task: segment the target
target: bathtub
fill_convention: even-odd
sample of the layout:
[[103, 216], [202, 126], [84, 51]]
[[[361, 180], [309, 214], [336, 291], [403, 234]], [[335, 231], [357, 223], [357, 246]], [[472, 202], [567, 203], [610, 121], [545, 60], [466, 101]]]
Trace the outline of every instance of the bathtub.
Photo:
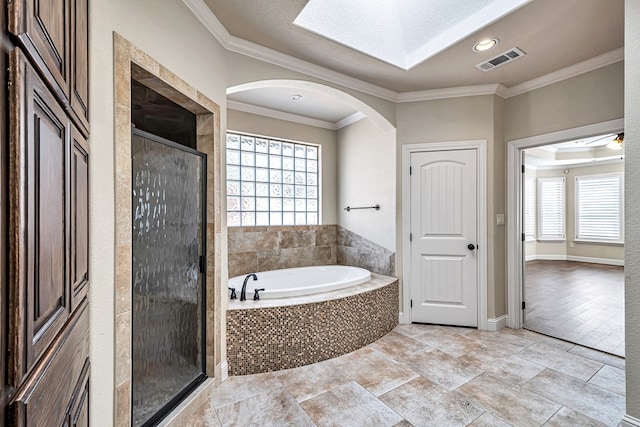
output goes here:
[[[327, 292], [342, 289], [364, 283], [371, 279], [371, 274], [368, 270], [357, 267], [337, 265], [302, 267], [268, 271], [256, 273], [258, 281], [250, 279], [247, 283], [246, 295], [248, 300], [253, 299], [254, 289], [266, 289], [259, 294], [261, 299], [275, 299], [308, 295]], [[245, 276], [236, 276], [229, 280], [229, 287], [234, 287], [239, 298]]]

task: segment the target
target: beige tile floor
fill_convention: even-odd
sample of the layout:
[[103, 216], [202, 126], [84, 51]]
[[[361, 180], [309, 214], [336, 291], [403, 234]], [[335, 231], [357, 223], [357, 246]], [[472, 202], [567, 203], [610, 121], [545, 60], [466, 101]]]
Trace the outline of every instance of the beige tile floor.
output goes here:
[[529, 331], [505, 329], [498, 332], [483, 332], [472, 329], [416, 324], [401, 325], [371, 345], [343, 356], [304, 367], [269, 373], [232, 377], [225, 381], [191, 418], [188, 423], [195, 426], [500, 426], [618, 426], [625, 411], [624, 359], [578, 346]]

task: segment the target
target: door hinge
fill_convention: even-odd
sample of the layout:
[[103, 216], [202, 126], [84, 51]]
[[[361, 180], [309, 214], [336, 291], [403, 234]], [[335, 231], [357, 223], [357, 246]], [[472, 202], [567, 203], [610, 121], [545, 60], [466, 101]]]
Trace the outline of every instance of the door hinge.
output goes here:
[[409, 174], [412, 175], [412, 167], [410, 167], [409, 170]]
[[199, 257], [199, 265], [200, 273], [205, 273], [205, 265], [206, 259], [205, 261], [205, 256], [201, 255]]
[[525, 164], [521, 165], [521, 173], [525, 173], [525, 165], [523, 165]]
[[413, 301], [411, 298], [410, 303], [410, 308], [414, 307], [413, 306]]
[[526, 238], [525, 237], [525, 233], [522, 233], [521, 236], [521, 240], [524, 242]]
[[411, 232], [409, 238], [410, 236], [410, 242], [412, 242], [412, 234]]
[[526, 305], [525, 301], [522, 301], [522, 310], [525, 310], [526, 306]]

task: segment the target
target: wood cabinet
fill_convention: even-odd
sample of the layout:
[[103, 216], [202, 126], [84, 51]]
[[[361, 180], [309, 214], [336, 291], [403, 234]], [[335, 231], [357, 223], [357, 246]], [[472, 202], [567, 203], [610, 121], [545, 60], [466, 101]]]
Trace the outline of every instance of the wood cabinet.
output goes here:
[[9, 3], [7, 28], [2, 28], [0, 73], [9, 84], [0, 90], [0, 111], [9, 121], [0, 120], [0, 188], [0, 230], [3, 245], [0, 260], [2, 282], [0, 323], [2, 360], [0, 425], [17, 426], [86, 426], [89, 422], [89, 269], [88, 210], [89, 194], [88, 91], [87, 0], [15, 0]]
[[88, 0], [15, 0], [9, 3], [9, 31], [14, 34], [34, 65], [49, 84], [53, 92], [85, 135], [89, 132], [88, 90]]

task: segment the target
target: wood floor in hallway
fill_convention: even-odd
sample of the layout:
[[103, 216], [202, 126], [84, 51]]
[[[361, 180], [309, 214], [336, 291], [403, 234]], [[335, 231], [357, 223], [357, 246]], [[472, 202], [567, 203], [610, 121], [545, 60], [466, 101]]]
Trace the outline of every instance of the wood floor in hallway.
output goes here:
[[537, 260], [525, 262], [525, 328], [582, 345], [624, 357], [625, 352], [624, 333], [624, 267], [567, 261], [548, 261]]

